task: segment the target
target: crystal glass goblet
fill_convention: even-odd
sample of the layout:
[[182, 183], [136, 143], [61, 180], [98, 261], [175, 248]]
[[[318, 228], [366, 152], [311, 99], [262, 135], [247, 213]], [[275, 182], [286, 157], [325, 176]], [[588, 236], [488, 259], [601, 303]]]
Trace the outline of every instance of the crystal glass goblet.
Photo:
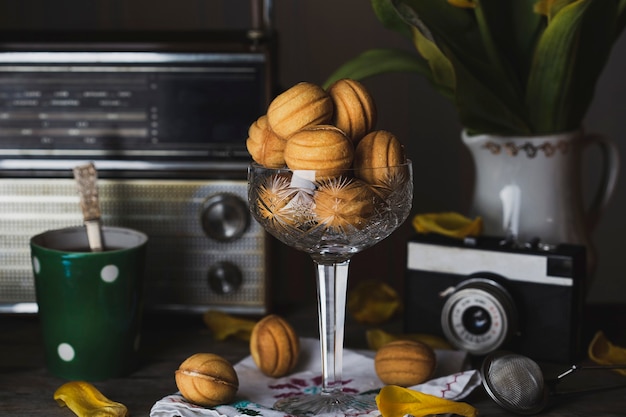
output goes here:
[[248, 171], [248, 198], [252, 215], [269, 233], [285, 244], [309, 254], [316, 267], [322, 382], [320, 393], [285, 398], [278, 401], [273, 408], [298, 416], [328, 414], [337, 415], [374, 410], [376, 406], [372, 396], [366, 397], [344, 392], [342, 388], [342, 366], [346, 296], [349, 262], [353, 255], [376, 244], [388, 236], [406, 220], [411, 209], [413, 191], [412, 166], [409, 161], [401, 165], [381, 168], [351, 169], [338, 171], [312, 170], [269, 169], [255, 163], [251, 164]]

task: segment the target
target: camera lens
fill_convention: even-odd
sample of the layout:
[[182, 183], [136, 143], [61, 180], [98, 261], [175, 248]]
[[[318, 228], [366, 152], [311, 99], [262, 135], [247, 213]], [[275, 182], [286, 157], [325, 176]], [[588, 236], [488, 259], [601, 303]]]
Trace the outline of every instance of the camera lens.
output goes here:
[[462, 323], [465, 328], [471, 333], [477, 335], [481, 335], [486, 333], [491, 327], [491, 316], [487, 310], [482, 307], [477, 306], [473, 306], [468, 308], [463, 312], [462, 317]]
[[442, 310], [441, 319], [442, 328], [447, 339], [457, 348], [478, 355], [489, 353], [501, 347], [517, 329], [517, 312], [512, 298], [503, 286], [493, 280], [484, 278], [473, 278], [465, 281], [458, 285], [446, 301]]

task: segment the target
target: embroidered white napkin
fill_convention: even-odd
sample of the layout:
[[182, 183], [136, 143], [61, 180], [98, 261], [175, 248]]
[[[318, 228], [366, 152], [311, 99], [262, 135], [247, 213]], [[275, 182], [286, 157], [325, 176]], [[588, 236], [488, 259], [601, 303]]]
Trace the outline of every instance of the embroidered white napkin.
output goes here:
[[[275, 417], [285, 417], [285, 413], [271, 409], [274, 402], [283, 397], [301, 394], [313, 394], [319, 391], [321, 383], [321, 361], [319, 353], [319, 339], [301, 338], [301, 355], [298, 366], [291, 375], [281, 378], [271, 378], [263, 375], [258, 369], [250, 355], [234, 366], [238, 376], [240, 384], [235, 402], [211, 408], [206, 408], [189, 403], [178, 393], [167, 396], [156, 402], [150, 411], [150, 417], [248, 417], [252, 416]], [[459, 351], [437, 350], [437, 370], [434, 378], [427, 382], [410, 388], [432, 395], [452, 400], [462, 399], [481, 383], [479, 375], [475, 370], [465, 370], [466, 354]], [[383, 384], [376, 375], [374, 368], [373, 351], [356, 351], [345, 349], [343, 360], [343, 390], [365, 395], [375, 397]], [[376, 408], [360, 415], [375, 417], [381, 414]]]

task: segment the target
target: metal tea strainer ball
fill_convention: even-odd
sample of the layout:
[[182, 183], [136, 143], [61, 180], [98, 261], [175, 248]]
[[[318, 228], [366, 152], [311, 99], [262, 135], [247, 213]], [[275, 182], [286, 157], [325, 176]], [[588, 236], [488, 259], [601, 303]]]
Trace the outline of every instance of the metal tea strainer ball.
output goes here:
[[510, 411], [520, 414], [536, 414], [544, 408], [548, 400], [548, 392], [542, 371], [538, 364], [529, 358], [518, 354], [503, 352], [496, 352], [487, 357], [484, 361], [481, 368], [481, 375], [484, 388], [490, 397], [500, 406]]
[[[626, 369], [626, 364], [589, 366], [583, 367], [575, 365], [558, 375], [556, 379], [546, 381], [539, 365], [531, 359], [519, 354], [498, 351], [491, 354], [484, 360], [480, 370], [483, 386], [488, 394], [497, 404], [511, 412], [524, 415], [537, 414], [545, 408], [551, 394], [556, 394], [555, 389], [556, 384], [564, 377], [575, 371], [583, 369], [587, 370], [592, 369]], [[607, 389], [621, 388], [626, 386], [624, 383], [620, 385], [596, 388], [564, 393], [568, 394], [577, 394]]]

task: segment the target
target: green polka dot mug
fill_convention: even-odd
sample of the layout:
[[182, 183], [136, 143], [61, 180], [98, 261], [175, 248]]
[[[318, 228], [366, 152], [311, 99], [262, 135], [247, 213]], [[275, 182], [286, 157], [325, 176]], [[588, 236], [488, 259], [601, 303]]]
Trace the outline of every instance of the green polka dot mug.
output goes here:
[[105, 251], [92, 253], [89, 249], [85, 227], [74, 227], [48, 231], [33, 237], [30, 242], [39, 318], [41, 323], [46, 363], [50, 372], [59, 377], [71, 380], [99, 380], [127, 375], [137, 368], [143, 302], [142, 290], [147, 236], [141, 232], [125, 228], [103, 227], [102, 232]]

